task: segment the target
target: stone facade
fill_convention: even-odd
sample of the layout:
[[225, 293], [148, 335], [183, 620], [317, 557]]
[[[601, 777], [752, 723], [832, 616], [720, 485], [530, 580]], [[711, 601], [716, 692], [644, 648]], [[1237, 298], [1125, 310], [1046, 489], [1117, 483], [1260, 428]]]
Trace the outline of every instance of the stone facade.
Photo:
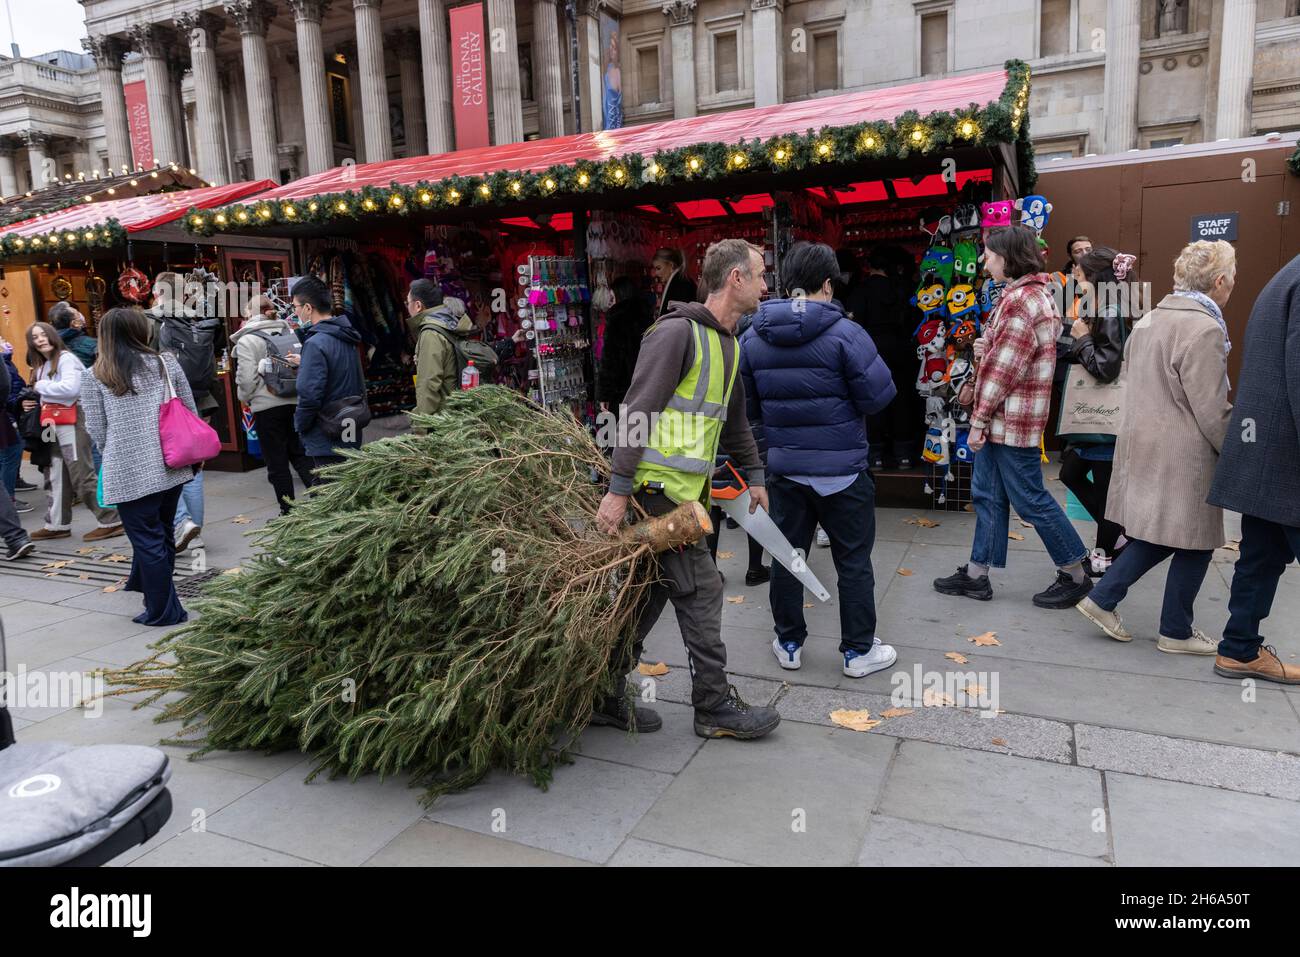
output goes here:
[[[1300, 127], [1300, 3], [1289, 0], [850, 0], [485, 0], [483, 8], [489, 43], [485, 82], [496, 107], [489, 122], [493, 143], [600, 127], [602, 120], [601, 20], [612, 16], [618, 23], [623, 112], [627, 124], [759, 106], [990, 68], [1018, 56], [1034, 66], [1031, 128], [1041, 159], [1197, 142]], [[88, 51], [0, 61], [0, 194], [39, 187], [42, 176], [74, 177], [132, 162], [123, 86], [144, 79], [153, 135], [156, 159], [196, 168], [210, 182], [306, 176], [350, 160], [361, 162], [455, 147], [450, 106], [447, 0], [84, 0]], [[575, 125], [573, 87], [576, 76], [581, 107]]]

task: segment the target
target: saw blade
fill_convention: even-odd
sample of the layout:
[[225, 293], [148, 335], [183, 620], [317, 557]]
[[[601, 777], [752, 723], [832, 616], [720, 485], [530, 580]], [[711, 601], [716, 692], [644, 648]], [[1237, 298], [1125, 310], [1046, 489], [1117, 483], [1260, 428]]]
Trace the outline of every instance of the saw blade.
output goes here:
[[737, 497], [729, 500], [714, 499], [713, 504], [718, 506], [735, 521], [777, 561], [794, 575], [811, 593], [824, 602], [830, 598], [829, 593], [809, 567], [805, 555], [791, 545], [766, 511], [760, 507], [750, 514], [750, 491], [746, 490]]

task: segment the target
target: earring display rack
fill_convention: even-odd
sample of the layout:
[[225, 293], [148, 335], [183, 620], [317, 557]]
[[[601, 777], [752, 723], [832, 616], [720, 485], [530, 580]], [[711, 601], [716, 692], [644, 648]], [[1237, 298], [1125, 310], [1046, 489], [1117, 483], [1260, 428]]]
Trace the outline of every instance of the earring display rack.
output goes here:
[[529, 374], [529, 397], [548, 411], [568, 411], [581, 421], [589, 420], [590, 382], [588, 366], [590, 359], [586, 315], [591, 300], [586, 259], [530, 256], [527, 265], [519, 267], [519, 282], [529, 290], [519, 301], [518, 308], [533, 359]]

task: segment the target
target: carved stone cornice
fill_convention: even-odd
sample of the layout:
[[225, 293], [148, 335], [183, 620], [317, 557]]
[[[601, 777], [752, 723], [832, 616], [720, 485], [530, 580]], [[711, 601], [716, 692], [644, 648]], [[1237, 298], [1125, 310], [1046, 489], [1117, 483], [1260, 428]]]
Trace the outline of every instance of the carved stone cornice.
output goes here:
[[178, 29], [186, 38], [192, 50], [214, 49], [217, 38], [227, 25], [223, 19], [207, 12], [185, 12], [176, 16], [174, 21]]
[[774, 9], [779, 13], [783, 12], [784, 4], [784, 0], [751, 0], [751, 10], [756, 11], [767, 9]]
[[263, 0], [228, 0], [223, 5], [225, 12], [238, 26], [241, 35], [259, 35], [264, 37], [275, 14], [275, 7]]
[[103, 35], [92, 35], [81, 39], [81, 44], [84, 50], [95, 60], [97, 67], [111, 69], [120, 71], [122, 64], [122, 58], [127, 51], [126, 46], [119, 37]]
[[331, 5], [332, 0], [288, 0], [289, 5], [293, 12], [295, 21], [304, 21], [320, 23]]
[[129, 26], [128, 33], [132, 48], [149, 58], [163, 58], [176, 45], [170, 31], [160, 24], [149, 22], [143, 22]]

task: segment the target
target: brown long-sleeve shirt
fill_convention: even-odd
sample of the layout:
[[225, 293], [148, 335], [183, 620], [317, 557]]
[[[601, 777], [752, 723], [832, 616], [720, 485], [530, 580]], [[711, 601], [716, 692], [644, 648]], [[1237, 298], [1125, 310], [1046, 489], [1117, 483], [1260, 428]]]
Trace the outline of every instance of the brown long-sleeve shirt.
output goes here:
[[[734, 338], [734, 333], [727, 331], [702, 303], [672, 302], [668, 312], [645, 332], [630, 386], [619, 414], [649, 423], [652, 416], [662, 412], [694, 362], [694, 340], [689, 319], [716, 330], [725, 338]], [[765, 486], [764, 469], [746, 416], [744, 387], [740, 376], [736, 373], [719, 444], [747, 470], [749, 485]], [[618, 442], [613, 458], [610, 492], [629, 496], [634, 490], [633, 479], [645, 445], [636, 441], [643, 433], [648, 437], [648, 429], [627, 428], [627, 440]], [[729, 380], [739, 359], [738, 350], [724, 349], [724, 376]]]

